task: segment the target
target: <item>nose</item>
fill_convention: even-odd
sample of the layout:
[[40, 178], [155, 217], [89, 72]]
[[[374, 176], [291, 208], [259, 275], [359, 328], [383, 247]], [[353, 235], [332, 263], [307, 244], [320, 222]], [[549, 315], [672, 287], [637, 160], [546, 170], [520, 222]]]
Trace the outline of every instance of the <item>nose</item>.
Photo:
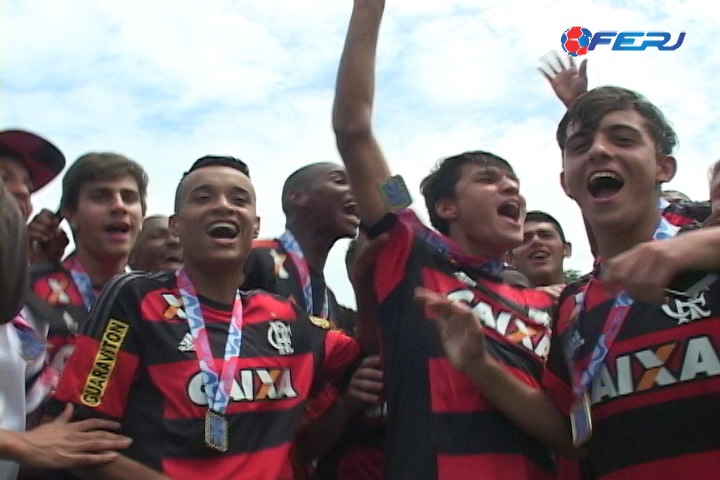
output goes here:
[[519, 182], [511, 177], [504, 176], [500, 184], [500, 188], [501, 192], [506, 194], [515, 195], [519, 193]]
[[112, 195], [111, 204], [111, 208], [113, 212], [123, 212], [127, 211], [127, 205], [125, 201], [121, 192], [116, 192]]
[[611, 153], [609, 149], [609, 146], [605, 138], [602, 134], [598, 133], [593, 139], [593, 142], [588, 151], [588, 156], [591, 161], [599, 161], [606, 160], [611, 158]]
[[177, 247], [180, 245], [179, 238], [178, 236], [171, 233], [170, 233], [166, 236], [165, 241], [165, 243], [167, 247], [173, 248]]

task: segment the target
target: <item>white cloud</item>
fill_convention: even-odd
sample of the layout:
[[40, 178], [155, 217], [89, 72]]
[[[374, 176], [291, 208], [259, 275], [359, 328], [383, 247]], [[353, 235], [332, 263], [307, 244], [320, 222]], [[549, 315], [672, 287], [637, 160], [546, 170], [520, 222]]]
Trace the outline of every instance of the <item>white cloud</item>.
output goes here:
[[[264, 236], [278, 235], [284, 228], [279, 199], [283, 179], [294, 169], [312, 161], [338, 159], [330, 126], [332, 90], [352, 1], [323, 0], [295, 1], [220, 0], [95, 2], [86, 0], [7, 0], [2, 3], [2, 127], [24, 127], [50, 137], [72, 159], [90, 150], [120, 151], [141, 162], [150, 173], [150, 212], [170, 212], [176, 181], [193, 160], [207, 153], [235, 155], [249, 162], [259, 196]], [[591, 86], [612, 83], [640, 90], [663, 109], [680, 134], [680, 172], [672, 186], [699, 198], [705, 197], [705, 168], [719, 156], [715, 84], [720, 49], [714, 48], [715, 27], [720, 16], [711, 3], [698, 1], [626, 2], [555, 1], [551, 3], [460, 0], [428, 2], [397, 0], [387, 3], [378, 60], [377, 131], [394, 171], [404, 175], [425, 219], [418, 183], [438, 158], [470, 149], [490, 150], [508, 159], [518, 170], [529, 207], [547, 210], [560, 219], [576, 249], [568, 266], [586, 270], [591, 264], [578, 209], [561, 193], [557, 179], [561, 160], [553, 138], [562, 110], [542, 77], [535, 72], [539, 57], [559, 47], [560, 33], [572, 25], [584, 25], [592, 30], [686, 30], [685, 45], [673, 52], [614, 52], [603, 46], [588, 55]], [[354, 304], [342, 261], [346, 242], [340, 242], [331, 255], [326, 276], [343, 303]], [[36, 205], [54, 207], [60, 198], [58, 181], [35, 197]]]

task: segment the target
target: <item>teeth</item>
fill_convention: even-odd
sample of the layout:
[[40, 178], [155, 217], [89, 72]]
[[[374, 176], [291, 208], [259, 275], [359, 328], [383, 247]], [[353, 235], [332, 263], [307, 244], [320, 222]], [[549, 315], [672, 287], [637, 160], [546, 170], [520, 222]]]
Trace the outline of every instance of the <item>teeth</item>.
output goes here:
[[549, 255], [547, 252], [537, 252], [531, 255], [531, 259], [544, 259], [550, 256]]
[[609, 178], [614, 179], [620, 181], [623, 179], [613, 172], [597, 172], [593, 174], [592, 174], [589, 180], [592, 182], [599, 179], [604, 178]]
[[218, 229], [226, 229], [235, 234], [237, 233], [237, 229], [235, 225], [233, 223], [227, 222], [218, 222], [211, 224], [209, 229], [211, 232]]

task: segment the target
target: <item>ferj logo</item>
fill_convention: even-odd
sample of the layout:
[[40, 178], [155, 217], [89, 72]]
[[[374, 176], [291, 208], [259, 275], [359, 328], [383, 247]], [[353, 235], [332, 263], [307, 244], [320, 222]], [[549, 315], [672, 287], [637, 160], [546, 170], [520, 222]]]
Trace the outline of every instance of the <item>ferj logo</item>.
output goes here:
[[653, 32], [633, 31], [599, 31], [593, 35], [589, 29], [578, 26], [574, 26], [564, 31], [561, 37], [561, 46], [568, 55], [575, 57], [584, 55], [593, 50], [599, 45], [612, 45], [611, 49], [615, 51], [643, 51], [650, 47], [656, 47], [661, 51], [670, 51], [678, 49], [683, 44], [686, 32], [680, 32], [675, 45], [668, 45], [672, 37], [671, 33], [657, 31]]

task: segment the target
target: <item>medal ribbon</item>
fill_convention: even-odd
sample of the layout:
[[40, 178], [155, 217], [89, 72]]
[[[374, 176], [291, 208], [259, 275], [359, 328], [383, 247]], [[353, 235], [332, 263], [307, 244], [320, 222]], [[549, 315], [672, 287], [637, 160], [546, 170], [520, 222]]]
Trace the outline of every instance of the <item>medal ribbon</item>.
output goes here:
[[[307, 312], [311, 315], [314, 315], [314, 308], [313, 293], [309, 267], [298, 242], [290, 231], [286, 230], [278, 240], [282, 245], [291, 259], [299, 275]], [[329, 297], [327, 287], [324, 293], [324, 301], [321, 313], [321, 318], [329, 319]]]
[[39, 360], [48, 347], [47, 343], [43, 341], [22, 315], [21, 312], [16, 318], [11, 321], [12, 325], [16, 330], [20, 341], [22, 358], [28, 363], [34, 363]]
[[228, 406], [239, 359], [242, 337], [243, 309], [242, 300], [238, 290], [233, 306], [231, 319], [226, 343], [224, 351], [224, 363], [219, 376], [214, 367], [214, 359], [209, 340], [208, 334], [195, 289], [183, 268], [176, 272], [177, 284], [184, 307], [187, 320], [193, 340], [209, 409], [220, 414], [224, 414]]
[[97, 296], [91, 280], [89, 276], [77, 258], [73, 258], [68, 261], [68, 263], [70, 274], [82, 298], [83, 303], [89, 312], [97, 299]]
[[[588, 389], [606, 357], [628, 315], [630, 309], [635, 301], [623, 290], [617, 296], [605, 322], [602, 332], [585, 366], [575, 358], [574, 348], [568, 345], [566, 349], [566, 359], [570, 367], [574, 394], [577, 399]], [[588, 284], [584, 292], [578, 295], [576, 306], [573, 312], [568, 338], [572, 342], [579, 332], [579, 328], [586, 312], [586, 300], [593, 278]], [[679, 229], [671, 224], [662, 216], [653, 236], [653, 240], [659, 241], [674, 237]], [[657, 207], [662, 211], [667, 204], [662, 198]]]
[[404, 209], [395, 213], [402, 224], [408, 227], [416, 236], [439, 251], [445, 257], [452, 261], [499, 276], [505, 268], [504, 263], [497, 259], [483, 258], [474, 257], [465, 253], [462, 247], [446, 236], [427, 227], [419, 220], [413, 210], [409, 209]]

